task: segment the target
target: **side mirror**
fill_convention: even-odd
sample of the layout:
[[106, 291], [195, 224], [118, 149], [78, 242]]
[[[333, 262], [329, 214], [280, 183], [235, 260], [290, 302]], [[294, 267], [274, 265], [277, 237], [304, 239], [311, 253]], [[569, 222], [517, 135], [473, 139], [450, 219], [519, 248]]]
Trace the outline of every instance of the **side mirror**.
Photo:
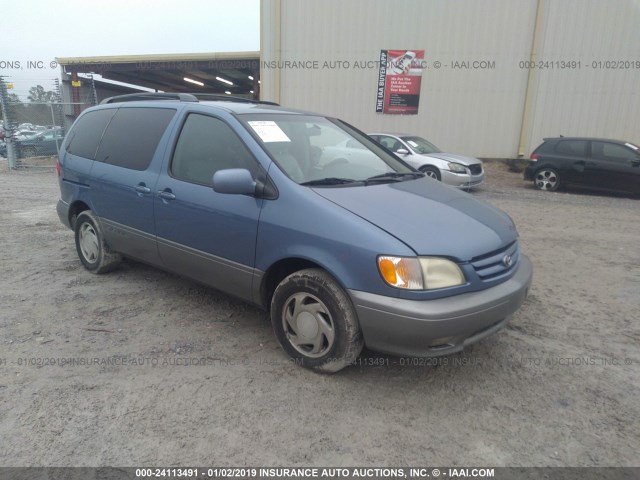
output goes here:
[[250, 172], [246, 169], [224, 169], [216, 172], [213, 176], [213, 190], [218, 193], [229, 194], [252, 195], [256, 193], [257, 182], [253, 178]]
[[400, 148], [396, 150], [395, 153], [401, 155], [405, 155], [409, 154], [409, 151], [407, 149], [403, 148]]

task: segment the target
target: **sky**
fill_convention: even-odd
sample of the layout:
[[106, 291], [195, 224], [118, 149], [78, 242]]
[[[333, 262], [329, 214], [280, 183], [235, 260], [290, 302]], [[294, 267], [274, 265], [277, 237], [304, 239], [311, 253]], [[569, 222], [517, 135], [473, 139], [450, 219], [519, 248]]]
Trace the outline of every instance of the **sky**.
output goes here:
[[96, 2], [73, 0], [23, 0], [10, 2], [10, 9], [4, 0], [0, 22], [3, 41], [0, 50], [0, 75], [14, 84], [14, 93], [24, 96], [29, 87], [39, 83], [49, 90], [53, 78], [59, 77], [59, 68], [53, 63], [57, 57], [242, 51], [260, 51], [260, 0], [154, 0], [111, 0], [107, 2]]

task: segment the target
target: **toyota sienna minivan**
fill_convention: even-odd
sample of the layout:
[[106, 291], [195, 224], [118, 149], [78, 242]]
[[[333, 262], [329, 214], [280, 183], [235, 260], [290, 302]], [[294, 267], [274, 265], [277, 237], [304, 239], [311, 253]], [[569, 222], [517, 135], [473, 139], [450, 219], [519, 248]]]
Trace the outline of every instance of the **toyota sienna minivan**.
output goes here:
[[[364, 346], [383, 353], [426, 357], [453, 353], [503, 328], [525, 299], [532, 279], [532, 266], [520, 248], [515, 225], [507, 214], [461, 191], [426, 177], [368, 136], [341, 120], [264, 103], [184, 94], [132, 94], [109, 99], [81, 113], [61, 145], [58, 168], [61, 197], [56, 207], [61, 221], [74, 231], [76, 249], [83, 266], [92, 273], [109, 272], [126, 256], [179, 274], [269, 310], [275, 335], [285, 352], [300, 364], [322, 372], [335, 372], [354, 362]], [[356, 162], [341, 155], [339, 145], [354, 141], [363, 149]]]

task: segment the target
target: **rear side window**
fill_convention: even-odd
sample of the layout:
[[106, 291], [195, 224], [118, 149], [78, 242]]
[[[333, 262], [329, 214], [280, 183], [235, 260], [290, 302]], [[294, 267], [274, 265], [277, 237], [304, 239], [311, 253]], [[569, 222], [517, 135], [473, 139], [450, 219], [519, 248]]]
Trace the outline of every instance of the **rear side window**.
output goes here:
[[258, 168], [258, 164], [236, 133], [223, 121], [216, 118], [198, 114], [190, 114], [183, 127], [176, 145], [171, 166], [171, 174], [176, 178], [190, 182], [206, 185], [211, 185], [213, 176], [216, 171], [224, 169], [237, 168], [247, 169], [255, 175]]
[[104, 131], [112, 117], [116, 113], [116, 109], [102, 109], [86, 113], [78, 119], [71, 130], [69, 139], [66, 149], [68, 153], [89, 159], [94, 160], [99, 143]]
[[119, 108], [109, 124], [98, 149], [96, 160], [117, 166], [137, 170], [144, 170], [149, 166], [161, 138], [176, 111], [175, 109], [131, 107], [127, 108]]
[[579, 140], [564, 140], [558, 142], [555, 148], [555, 151], [560, 154], [564, 155], [582, 157], [586, 156], [586, 150], [587, 142]]

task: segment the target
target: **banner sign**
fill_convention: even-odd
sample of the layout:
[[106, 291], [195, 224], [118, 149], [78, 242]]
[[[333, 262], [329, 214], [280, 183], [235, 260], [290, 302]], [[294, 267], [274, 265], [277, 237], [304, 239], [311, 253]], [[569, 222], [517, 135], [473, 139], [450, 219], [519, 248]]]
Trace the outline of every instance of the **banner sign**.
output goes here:
[[386, 114], [417, 114], [418, 110], [420, 93], [422, 72], [424, 65], [424, 50], [381, 50], [376, 103], [376, 112]]

